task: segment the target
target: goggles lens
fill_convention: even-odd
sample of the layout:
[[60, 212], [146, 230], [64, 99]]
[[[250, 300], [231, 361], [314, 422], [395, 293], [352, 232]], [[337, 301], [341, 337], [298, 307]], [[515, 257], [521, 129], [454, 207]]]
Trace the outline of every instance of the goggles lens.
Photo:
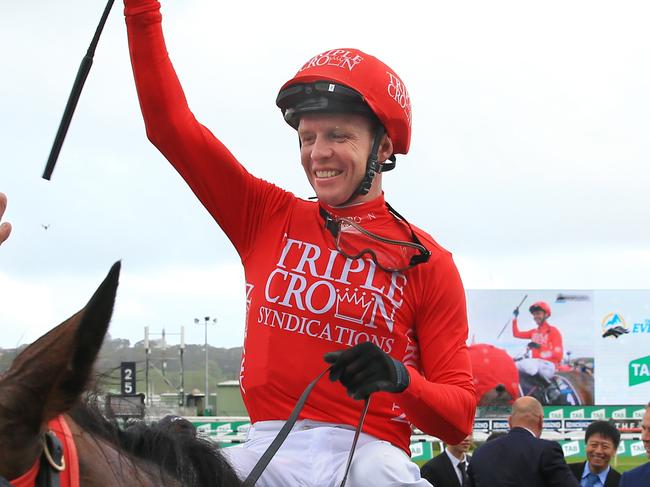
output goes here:
[[[338, 251], [347, 258], [358, 259], [365, 255], [373, 260], [376, 265], [387, 272], [402, 272], [428, 260], [431, 253], [420, 242], [411, 229], [413, 241], [410, 242], [386, 238], [369, 231], [350, 219], [344, 218], [334, 218], [321, 208], [321, 215], [325, 214], [324, 216], [326, 228], [331, 232], [335, 239], [335, 244]], [[408, 222], [402, 219], [409, 227]]]

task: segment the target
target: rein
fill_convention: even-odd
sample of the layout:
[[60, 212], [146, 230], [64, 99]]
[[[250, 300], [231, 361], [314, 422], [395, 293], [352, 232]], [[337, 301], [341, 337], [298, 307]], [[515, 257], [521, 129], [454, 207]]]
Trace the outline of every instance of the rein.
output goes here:
[[43, 453], [29, 470], [19, 477], [10, 481], [0, 477], [0, 487], [79, 487], [79, 469], [77, 449], [70, 430], [63, 416], [59, 416], [48, 423], [48, 429], [43, 438]]
[[[298, 418], [299, 414], [303, 408], [309, 395], [315, 386], [326, 373], [330, 371], [331, 365], [322, 372], [306, 387], [294, 408], [291, 414], [271, 444], [260, 458], [243, 483], [242, 487], [253, 487], [276, 453], [289, 434]], [[344, 487], [346, 482], [356, 446], [369, 406], [370, 396], [367, 396], [365, 401], [358, 425], [356, 429], [347, 462], [344, 474], [340, 487]]]

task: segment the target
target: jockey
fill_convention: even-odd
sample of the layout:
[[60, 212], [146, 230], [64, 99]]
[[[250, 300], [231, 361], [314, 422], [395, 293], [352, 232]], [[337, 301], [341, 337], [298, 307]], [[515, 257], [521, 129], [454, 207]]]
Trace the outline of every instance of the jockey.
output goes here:
[[513, 310], [512, 331], [515, 338], [529, 339], [534, 343], [532, 347], [532, 358], [521, 360], [517, 362], [518, 369], [532, 376], [537, 375], [548, 381], [552, 379], [563, 357], [562, 335], [558, 329], [547, 322], [551, 314], [550, 306], [545, 301], [538, 301], [530, 306], [529, 310], [538, 328], [525, 331], [518, 330], [518, 309]]
[[395, 167], [395, 154], [407, 154], [411, 135], [411, 108], [408, 93], [397, 73], [376, 58], [356, 49], [336, 49], [320, 53], [303, 64], [295, 75], [280, 88], [276, 101], [285, 121], [297, 131], [301, 165], [318, 200], [307, 201], [251, 175], [214, 135], [194, 118], [167, 53], [162, 33], [160, 5], [156, 0], [125, 0], [125, 12], [133, 71], [148, 137], [181, 175], [232, 242], [244, 265], [246, 284], [246, 328], [240, 376], [241, 392], [252, 423], [245, 444], [223, 450], [241, 477], [245, 478], [285, 423], [307, 384], [331, 364], [330, 380], [315, 385], [295, 426], [258, 481], [257, 486], [332, 486], [340, 483], [364, 401], [359, 401], [373, 394], [350, 472], [349, 485], [428, 486], [410, 457], [411, 424], [451, 444], [458, 443], [471, 432], [476, 402], [466, 341], [468, 332], [464, 289], [451, 255], [423, 231], [409, 223], [385, 202], [382, 186], [383, 173]]

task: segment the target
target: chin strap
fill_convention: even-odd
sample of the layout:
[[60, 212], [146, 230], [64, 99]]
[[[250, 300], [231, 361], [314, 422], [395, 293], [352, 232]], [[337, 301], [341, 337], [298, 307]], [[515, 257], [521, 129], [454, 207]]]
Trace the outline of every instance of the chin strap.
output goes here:
[[396, 164], [394, 155], [391, 155], [389, 159], [392, 162], [384, 162], [383, 164], [378, 162], [378, 156], [379, 146], [385, 133], [385, 128], [381, 125], [379, 125], [375, 133], [370, 153], [366, 165], [366, 172], [363, 179], [351, 197], [351, 198], [357, 195], [364, 195], [368, 193], [371, 187], [375, 175], [384, 172], [394, 169]]

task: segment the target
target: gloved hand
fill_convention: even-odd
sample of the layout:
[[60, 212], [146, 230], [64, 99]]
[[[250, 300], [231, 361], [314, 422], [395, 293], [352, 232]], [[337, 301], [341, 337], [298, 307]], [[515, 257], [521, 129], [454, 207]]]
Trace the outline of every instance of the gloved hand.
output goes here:
[[365, 342], [345, 350], [326, 353], [323, 359], [328, 363], [333, 364], [330, 373], [330, 381], [339, 381], [346, 387], [348, 394], [354, 399], [364, 399], [374, 392], [383, 391], [396, 393], [401, 392], [407, 388], [410, 382], [410, 377], [406, 368], [402, 363], [394, 359], [371, 342]]
[[514, 318], [518, 318], [519, 314], [519, 308], [515, 308], [513, 311], [513, 314]]

